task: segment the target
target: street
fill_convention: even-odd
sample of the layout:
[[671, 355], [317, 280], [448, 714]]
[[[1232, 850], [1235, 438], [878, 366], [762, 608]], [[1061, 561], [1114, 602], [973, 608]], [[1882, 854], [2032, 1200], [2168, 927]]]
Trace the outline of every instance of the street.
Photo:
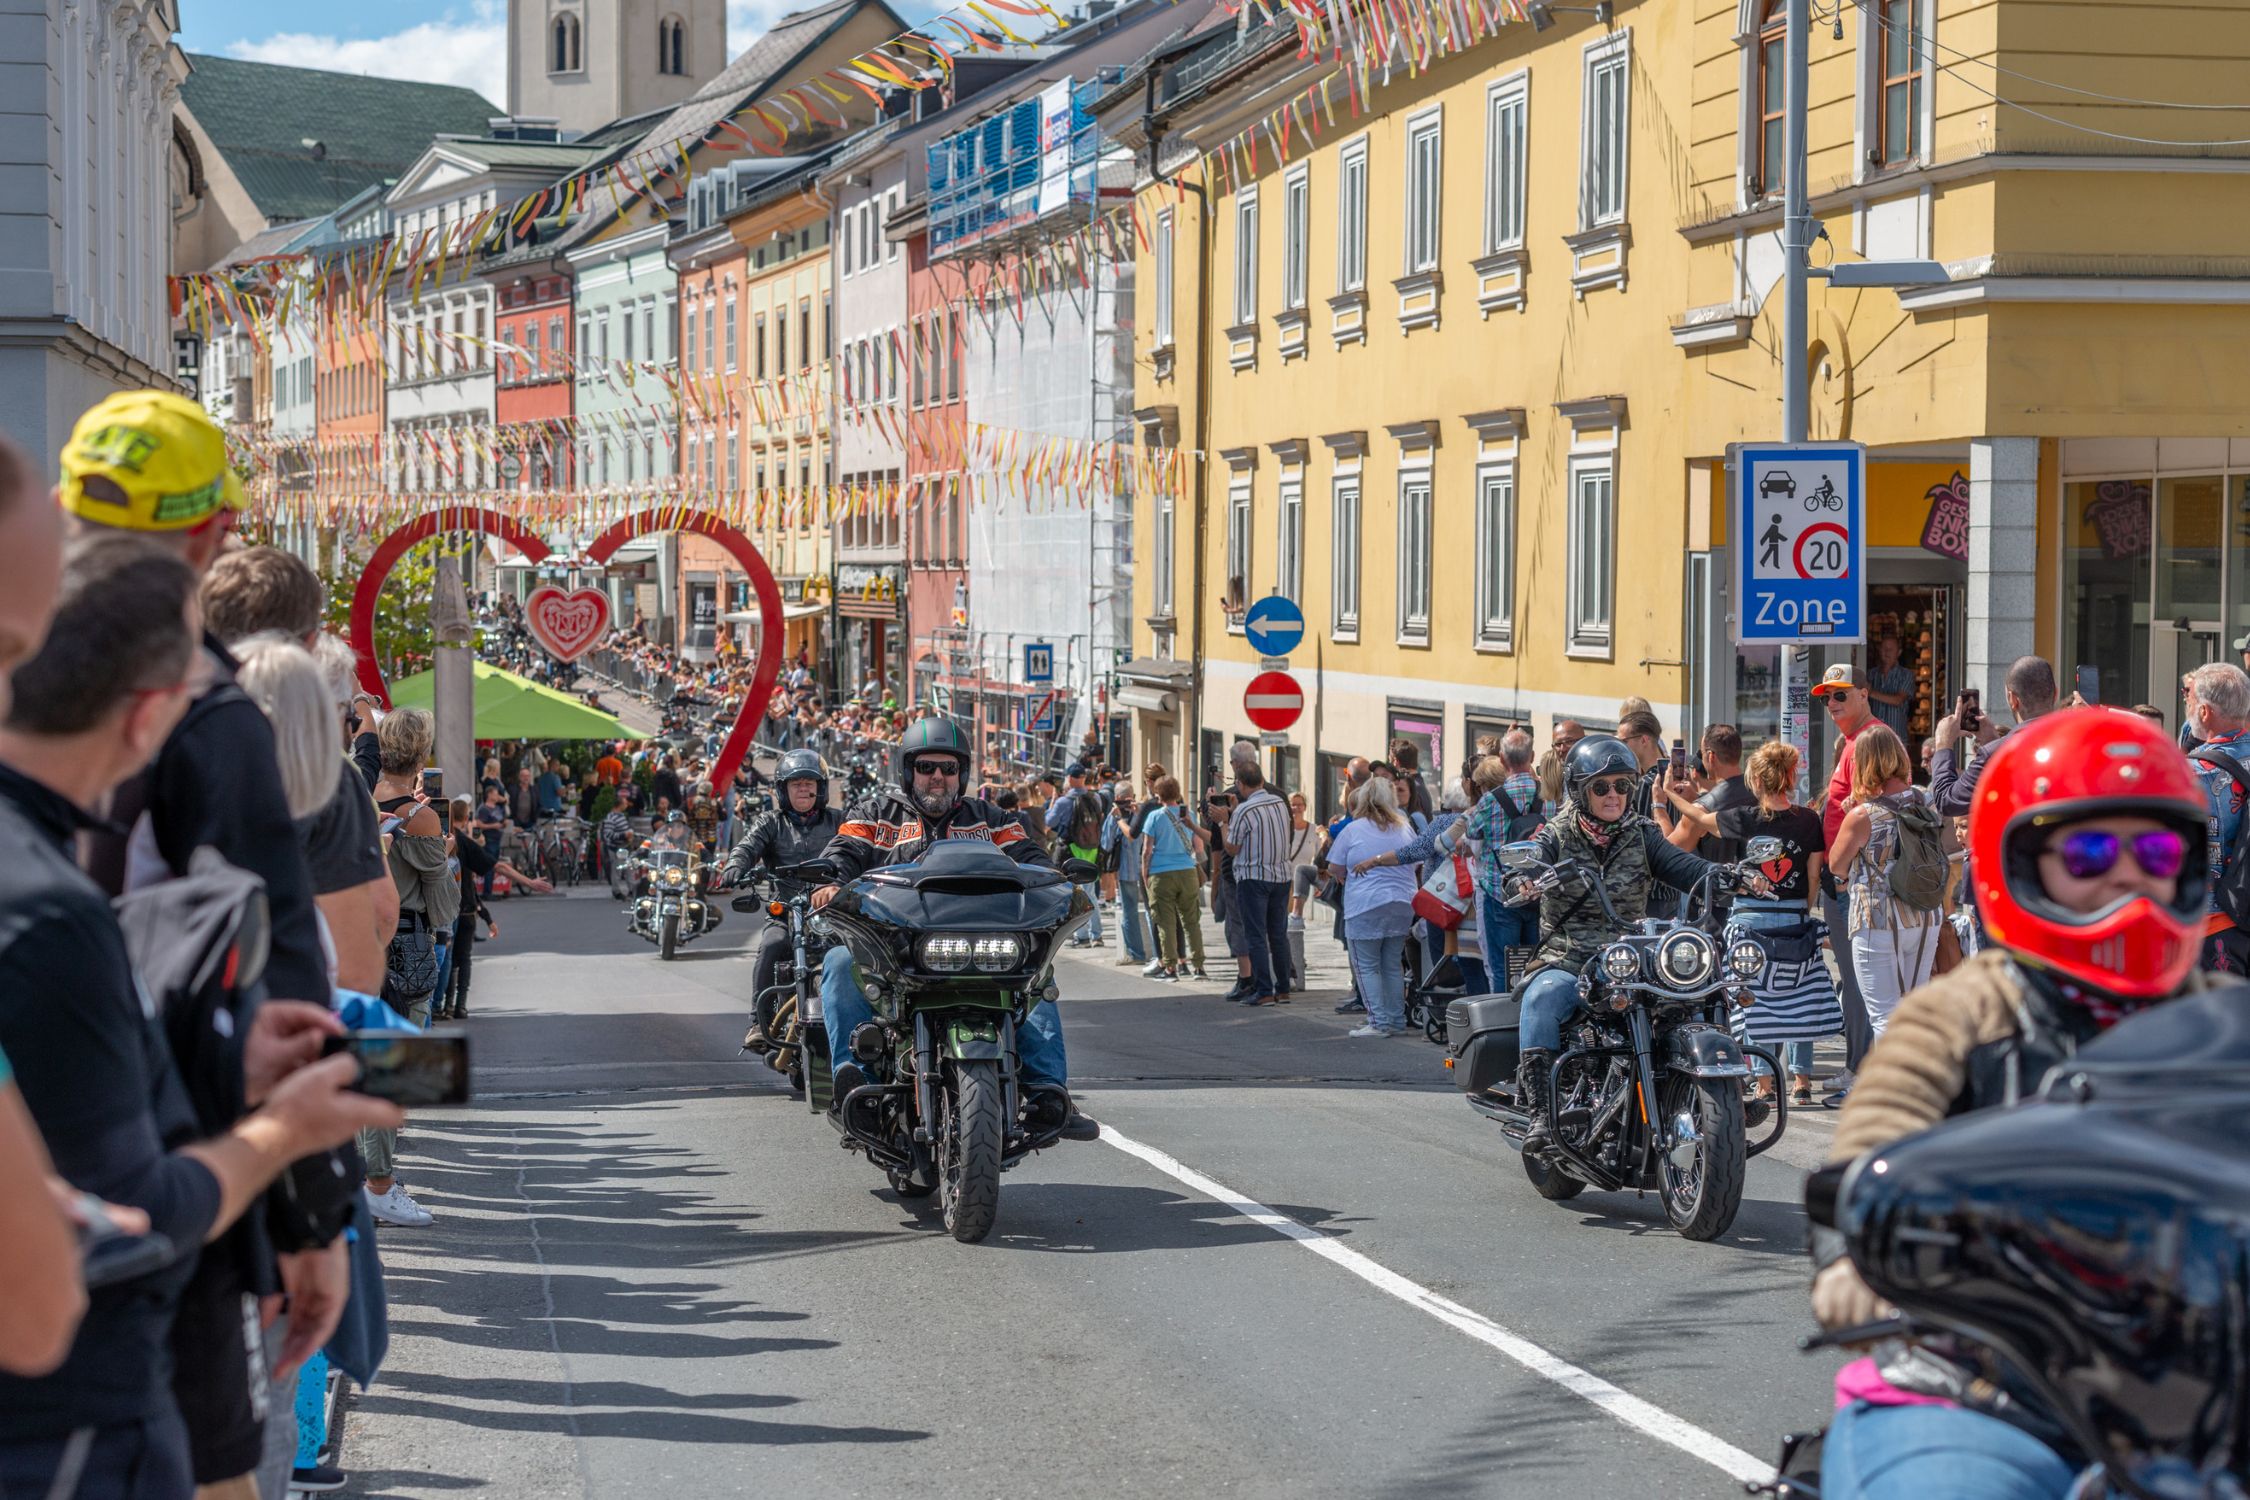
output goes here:
[[1752, 1170], [1742, 1215], [1718, 1244], [1678, 1239], [1653, 1201], [1590, 1193], [1566, 1205], [1540, 1201], [1492, 1127], [1464, 1106], [1425, 1040], [1348, 1041], [1315, 944], [1314, 991], [1286, 1010], [1240, 1011], [1207, 986], [1153, 984], [1106, 948], [1068, 954], [1059, 971], [1075, 1085], [1106, 1136], [1041, 1154], [1005, 1178], [999, 1229], [984, 1246], [958, 1246], [754, 1061], [738, 1057], [753, 919], [738, 915], [666, 966], [591, 886], [563, 898], [505, 902], [501, 938], [479, 947], [472, 1012], [478, 1103], [417, 1116], [404, 1135], [402, 1177], [439, 1222], [383, 1234], [393, 1346], [376, 1387], [353, 1398], [342, 1458], [356, 1495], [615, 1496], [692, 1492], [806, 1495], [1534, 1495], [1556, 1491], [1721, 1497], [1771, 1461], [1783, 1433], [1821, 1421], [1835, 1360], [1794, 1350], [1809, 1327], [1799, 1188], [1835, 1117], [1816, 1110]]

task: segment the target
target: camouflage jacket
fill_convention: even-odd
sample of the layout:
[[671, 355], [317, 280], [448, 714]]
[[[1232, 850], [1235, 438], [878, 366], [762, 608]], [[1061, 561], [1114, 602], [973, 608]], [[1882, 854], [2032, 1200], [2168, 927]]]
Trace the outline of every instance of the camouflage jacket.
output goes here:
[[[1646, 915], [1652, 888], [1657, 882], [1684, 891], [1692, 890], [1711, 864], [1670, 844], [1652, 820], [1630, 812], [1620, 821], [1606, 846], [1598, 846], [1581, 830], [1575, 806], [1566, 802], [1536, 835], [1544, 862], [1578, 858], [1598, 869], [1619, 922], [1629, 927]], [[1567, 882], [1546, 893], [1539, 902], [1541, 939], [1534, 967], [1562, 964], [1578, 970], [1620, 932], [1605, 918], [1599, 899], [1581, 882]]]

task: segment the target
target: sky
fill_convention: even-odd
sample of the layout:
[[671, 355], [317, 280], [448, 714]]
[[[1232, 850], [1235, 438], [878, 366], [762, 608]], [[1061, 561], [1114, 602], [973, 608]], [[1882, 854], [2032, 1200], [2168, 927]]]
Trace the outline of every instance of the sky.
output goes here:
[[[221, 54], [249, 60], [459, 85], [474, 89], [499, 108], [506, 104], [505, 6], [502, 0], [387, 0], [381, 5], [345, 5], [333, 0], [180, 0], [182, 47], [189, 52]], [[803, 6], [804, 0], [728, 0], [730, 56], [740, 53], [780, 15]]]

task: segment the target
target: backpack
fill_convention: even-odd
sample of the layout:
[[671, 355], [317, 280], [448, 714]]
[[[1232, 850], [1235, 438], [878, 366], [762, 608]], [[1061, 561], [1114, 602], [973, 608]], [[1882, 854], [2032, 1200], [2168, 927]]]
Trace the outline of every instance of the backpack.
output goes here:
[[[2250, 841], [2250, 819], [2246, 819], [2234, 847], [2223, 851], [2224, 865], [2217, 885], [2210, 894], [2216, 909], [2241, 927], [2250, 927], [2250, 856], [2246, 856], [2245, 844]], [[2220, 768], [2229, 776], [2246, 799], [2250, 799], [2250, 768], [2217, 746], [2203, 746], [2190, 753], [2190, 760]]]
[[1503, 787], [1495, 787], [1491, 793], [1503, 815], [1500, 831], [1503, 842], [1517, 842], [1533, 838], [1545, 820], [1536, 808], [1528, 810], [1519, 808]]
[[1942, 907], [1948, 871], [1942, 840], [1942, 824], [1935, 809], [1927, 800], [1907, 794], [1895, 802], [1889, 798], [1876, 799], [1892, 814], [1895, 830], [1895, 846], [1886, 879], [1893, 900], [1915, 912], [1935, 912]]

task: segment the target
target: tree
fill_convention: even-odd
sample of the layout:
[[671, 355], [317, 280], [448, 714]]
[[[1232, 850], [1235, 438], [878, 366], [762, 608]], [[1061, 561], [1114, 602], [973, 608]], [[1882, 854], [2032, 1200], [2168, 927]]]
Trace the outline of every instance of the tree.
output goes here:
[[[438, 557], [444, 552], [442, 537], [417, 544], [398, 559], [378, 597], [373, 630], [375, 658], [387, 681], [429, 669], [434, 659], [434, 641], [429, 617]], [[348, 639], [351, 603], [367, 561], [367, 553], [347, 549], [341, 553], [341, 565], [323, 572], [327, 598], [327, 628]], [[473, 560], [463, 555], [463, 574], [468, 577]], [[481, 645], [481, 632], [472, 640], [472, 650]]]

